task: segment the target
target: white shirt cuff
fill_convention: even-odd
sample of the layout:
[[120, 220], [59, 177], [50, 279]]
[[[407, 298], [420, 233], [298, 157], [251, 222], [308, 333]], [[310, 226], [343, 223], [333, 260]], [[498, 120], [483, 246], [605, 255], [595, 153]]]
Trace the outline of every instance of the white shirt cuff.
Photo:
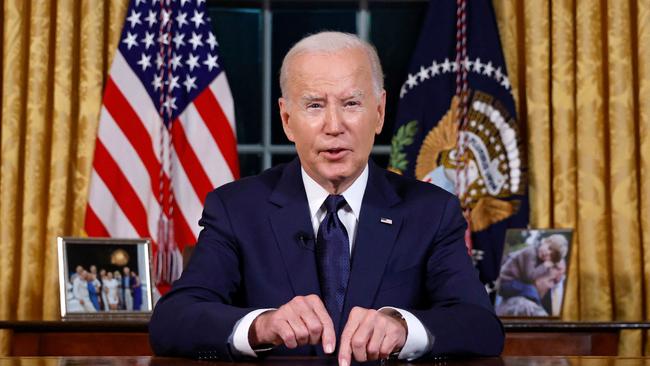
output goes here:
[[377, 311], [381, 311], [385, 309], [391, 309], [399, 312], [406, 322], [407, 326], [407, 337], [405, 343], [398, 356], [398, 359], [411, 361], [420, 357], [430, 351], [434, 342], [434, 338], [418, 318], [408, 311], [393, 307], [387, 306], [380, 309]]
[[250, 312], [243, 317], [234, 325], [233, 330], [229, 338], [229, 342], [232, 346], [234, 352], [244, 356], [257, 357], [256, 353], [252, 348], [249, 342], [248, 336], [250, 327], [255, 319], [262, 313], [271, 310], [276, 310], [272, 308], [266, 309], [258, 309]]

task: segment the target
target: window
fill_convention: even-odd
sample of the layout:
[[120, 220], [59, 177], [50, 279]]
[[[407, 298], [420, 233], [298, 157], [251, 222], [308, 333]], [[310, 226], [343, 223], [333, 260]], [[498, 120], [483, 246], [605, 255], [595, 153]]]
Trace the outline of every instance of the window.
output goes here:
[[285, 54], [291, 46], [305, 35], [323, 30], [334, 30], [358, 34], [362, 38], [371, 41], [377, 48], [385, 74], [385, 87], [388, 93], [386, 119], [383, 131], [376, 139], [372, 157], [381, 167], [387, 165], [400, 87], [405, 79], [411, 54], [415, 46], [426, 11], [427, 2], [423, 0], [401, 1], [272, 1], [251, 1], [233, 0], [208, 2], [208, 10], [220, 47], [220, 57], [226, 71], [235, 104], [239, 158], [242, 177], [256, 174], [276, 164], [289, 161], [295, 157], [295, 148], [286, 138], [282, 130], [277, 103], [280, 94], [278, 78], [280, 65]]

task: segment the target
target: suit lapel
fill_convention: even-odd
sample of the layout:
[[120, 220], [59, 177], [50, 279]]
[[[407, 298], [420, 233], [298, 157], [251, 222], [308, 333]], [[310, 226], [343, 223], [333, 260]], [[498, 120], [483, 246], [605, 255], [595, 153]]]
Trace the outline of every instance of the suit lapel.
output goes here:
[[402, 218], [399, 212], [394, 206], [401, 201], [387, 180], [383, 171], [370, 160], [369, 165], [369, 178], [363, 200], [359, 221], [357, 235], [353, 250], [351, 261], [351, 273], [344, 308], [342, 324], [347, 323], [347, 315], [353, 306], [368, 308], [372, 306], [378, 288], [397, 236], [401, 226]]
[[270, 197], [270, 201], [277, 206], [277, 210], [272, 210], [269, 219], [293, 290], [295, 295], [301, 295], [316, 294], [320, 296], [320, 289], [317, 272], [314, 248], [315, 241], [312, 228], [309, 209], [300, 171], [300, 165], [298, 159], [288, 164]]

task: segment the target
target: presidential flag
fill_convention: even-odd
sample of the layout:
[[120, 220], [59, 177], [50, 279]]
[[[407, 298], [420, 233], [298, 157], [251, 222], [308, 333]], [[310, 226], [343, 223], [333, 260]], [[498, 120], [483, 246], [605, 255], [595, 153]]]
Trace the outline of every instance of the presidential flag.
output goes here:
[[507, 73], [491, 1], [487, 0], [436, 0], [430, 2], [427, 16], [411, 62], [408, 75], [401, 89], [395, 130], [391, 147], [390, 170], [437, 185], [459, 196], [470, 229], [466, 236], [466, 243], [488, 291], [494, 288], [494, 282], [498, 276], [506, 228], [526, 227], [528, 223], [528, 209], [525, 153], [520, 125], [517, 120], [510, 82]]
[[184, 246], [195, 243], [200, 229], [198, 223], [207, 193], [216, 187], [238, 178], [239, 172], [236, 144], [233, 101], [224, 70], [219, 57], [219, 45], [211, 29], [205, 6], [205, 0], [133, 0], [129, 5], [118, 48], [115, 54], [105, 88], [96, 143], [84, 229], [89, 236], [130, 238], [135, 237], [149, 237], [153, 239], [154, 256], [153, 265], [156, 282], [161, 290], [179, 277], [182, 269], [182, 250]]

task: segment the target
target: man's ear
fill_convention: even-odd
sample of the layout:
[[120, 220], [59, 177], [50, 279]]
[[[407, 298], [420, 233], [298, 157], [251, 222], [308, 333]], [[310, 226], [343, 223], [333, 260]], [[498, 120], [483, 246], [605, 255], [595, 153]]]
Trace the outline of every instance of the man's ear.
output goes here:
[[378, 107], [377, 105], [378, 120], [377, 125], [375, 131], [376, 135], [380, 134], [383, 128], [385, 116], [386, 96], [386, 91], [382, 89], [382, 92], [380, 97], [379, 98]]
[[278, 99], [278, 101], [283, 130], [289, 141], [294, 142], [294, 137], [293, 132], [289, 123], [290, 116], [289, 111], [289, 101], [282, 97]]

